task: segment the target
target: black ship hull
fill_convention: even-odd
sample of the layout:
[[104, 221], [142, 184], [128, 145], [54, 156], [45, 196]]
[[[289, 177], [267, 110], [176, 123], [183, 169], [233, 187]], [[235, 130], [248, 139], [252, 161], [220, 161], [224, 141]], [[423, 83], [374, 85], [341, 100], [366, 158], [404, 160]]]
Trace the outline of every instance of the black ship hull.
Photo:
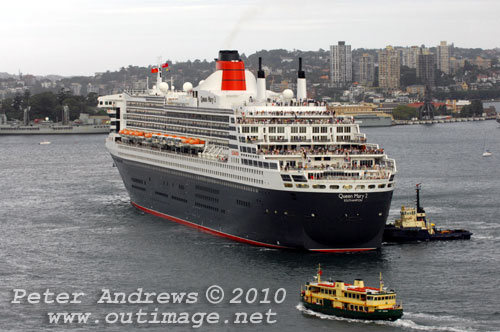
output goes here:
[[210, 233], [246, 243], [274, 248], [299, 249], [327, 252], [360, 251], [380, 248], [392, 197], [392, 191], [372, 193], [358, 193], [354, 199], [351, 194], [295, 192], [266, 189], [140, 163], [122, 159], [112, 155], [134, 206], [143, 211], [173, 221], [200, 229]]
[[398, 243], [413, 242], [440, 241], [457, 240], [470, 240], [472, 233], [468, 231], [464, 230], [454, 230], [438, 231], [434, 234], [429, 234], [428, 230], [423, 230], [420, 228], [402, 229], [398, 228], [393, 225], [387, 225], [384, 230], [383, 241], [386, 242]]

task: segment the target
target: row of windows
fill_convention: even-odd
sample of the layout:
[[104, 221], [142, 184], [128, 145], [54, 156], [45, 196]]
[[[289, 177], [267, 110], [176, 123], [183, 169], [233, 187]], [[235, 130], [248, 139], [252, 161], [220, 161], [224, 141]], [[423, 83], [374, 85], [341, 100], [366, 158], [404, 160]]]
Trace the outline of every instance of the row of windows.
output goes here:
[[[373, 189], [377, 188], [382, 189], [386, 187], [386, 184], [380, 184], [377, 186], [373, 184], [372, 185], [368, 185], [368, 189]], [[312, 187], [314, 189], [327, 189], [326, 185], [318, 184], [313, 184]], [[353, 185], [347, 184], [342, 186], [343, 191], [344, 190], [351, 190], [353, 189]], [[296, 184], [297, 189], [298, 188], [309, 188], [309, 184]], [[365, 185], [356, 185], [355, 190], [363, 190], [365, 189]], [[329, 188], [335, 190], [341, 189], [339, 185], [330, 185]], [[288, 188], [292, 188], [294, 184], [290, 183], [283, 183], [284, 187]], [[389, 188], [393, 187], [393, 183], [389, 183], [388, 185], [387, 183], [387, 188]], [[291, 181], [289, 180], [283, 180], [286, 181]]]
[[326, 172], [318, 173], [309, 173], [308, 176], [309, 179], [317, 179], [322, 177], [326, 177], [330, 176], [331, 177], [359, 177], [359, 172], [350, 172], [332, 171], [324, 171]]
[[144, 180], [132, 177], [131, 179], [132, 181], [133, 182], [141, 184], [146, 184], [146, 180], [145, 182]]
[[[230, 170], [256, 174], [263, 176], [263, 171], [256, 169], [237, 166], [229, 165], [227, 163], [215, 162], [196, 157], [189, 158], [185, 158], [177, 154], [170, 153], [166, 151], [160, 152], [147, 149], [140, 149], [147, 153], [159, 155], [163, 156], [167, 154], [171, 157], [176, 159], [180, 159], [186, 161], [195, 161], [198, 163], [203, 163], [207, 165], [224, 168]], [[269, 166], [273, 169], [274, 169], [274, 166]], [[235, 159], [237, 163], [239, 159]], [[129, 147], [134, 150], [135, 148]], [[253, 164], [248, 165], [254, 165]], [[240, 178], [243, 179], [243, 177]], [[236, 177], [231, 177], [234, 178]]]
[[131, 187], [138, 190], [145, 191], [146, 191], [146, 189], [142, 187], [134, 185], [131, 186]]
[[195, 196], [197, 198], [212, 202], [217, 203], [219, 202], [219, 199], [214, 197], [208, 196], [202, 194], [196, 193]]
[[[184, 164], [180, 164], [172, 162], [154, 159], [140, 156], [140, 157], [119, 151], [119, 155], [125, 156], [129, 158], [134, 158], [143, 159], [148, 161], [163, 164], [172, 167], [176, 167], [209, 174], [228, 177], [229, 178], [260, 184], [262, 184], [263, 180], [251, 178], [240, 176], [230, 173], [230, 174], [203, 168], [194, 167]], [[161, 168], [158, 168], [164, 170], [172, 171], [173, 174], [178, 174], [183, 176], [195, 178], [197, 180], [203, 180], [207, 182], [215, 183], [229, 187], [247, 191], [258, 192], [258, 188], [251, 187], [237, 183], [230, 182], [222, 180], [214, 179], [207, 178], [204, 176], [193, 174], [185, 173], [178, 171]], [[134, 148], [128, 147], [121, 147], [127, 149], [135, 150]], [[183, 158], [179, 156], [172, 156], [181, 158]]]
[[[293, 125], [290, 129], [290, 133], [298, 133], [305, 134], [308, 132], [307, 128], [312, 128], [312, 133], [322, 133], [326, 134], [329, 132], [328, 130], [329, 127], [325, 127], [326, 126], [321, 127], [313, 126], [315, 127], [302, 126], [298, 127]], [[259, 127], [253, 126], [246, 125], [241, 126], [241, 133], [259, 133]], [[285, 133], [285, 126], [280, 126], [278, 127], [268, 127], [268, 132], [272, 134], [275, 133]], [[351, 133], [350, 127], [337, 127], [337, 133]], [[263, 127], [261, 132], [266, 133], [266, 127]], [[330, 133], [333, 132], [333, 127], [330, 127]]]
[[209, 187], [198, 185], [197, 185], [194, 187], [198, 190], [204, 191], [207, 192], [214, 194], [218, 194], [220, 193], [218, 189], [216, 189]]
[[240, 152], [249, 153], [257, 154], [256, 153], [256, 148], [252, 147], [240, 146]]
[[167, 197], [168, 199], [168, 194], [161, 192], [155, 191], [155, 194], [160, 196]]
[[291, 127], [291, 133], [307, 133], [307, 127]]
[[197, 121], [187, 120], [172, 119], [163, 117], [155, 116], [147, 116], [143, 115], [127, 114], [123, 119], [130, 120], [134, 120], [145, 121], [155, 123], [160, 123], [178, 125], [193, 127], [204, 128], [218, 129], [225, 130], [229, 130], [229, 124], [225, 124], [210, 122], [201, 122]]
[[216, 212], [220, 211], [219, 210], [219, 208], [204, 204], [203, 203], [195, 202], [195, 206], [198, 207], [199, 207], [210, 210]]
[[315, 133], [328, 133], [328, 127], [313, 127], [312, 132]]
[[242, 133], [258, 133], [258, 127], [251, 127], [243, 126], [241, 130], [242, 130]]
[[269, 127], [269, 133], [283, 133], [285, 132], [285, 128], [283, 127]]
[[237, 205], [239, 205], [250, 208], [251, 207], [251, 203], [249, 202], [237, 199], [236, 201]]
[[392, 300], [396, 298], [396, 295], [389, 295], [387, 296], [367, 296], [367, 300], [379, 301]]
[[344, 296], [348, 298], [359, 299], [361, 299], [361, 294], [360, 294], [345, 292], [345, 295]]
[[166, 115], [170, 117], [182, 118], [189, 119], [194, 119], [208, 121], [220, 122], [225, 123], [229, 123], [229, 117], [227, 116], [216, 115], [210, 114], [200, 114], [188, 112], [180, 112], [166, 111]]
[[134, 106], [143, 107], [158, 108], [162, 108], [164, 107], [163, 103], [142, 102], [133, 101], [127, 103], [127, 106]]
[[[197, 135], [207, 136], [211, 137], [211, 136], [223, 138], [229, 138], [229, 133], [220, 131], [212, 130], [205, 129], [191, 128], [180, 126], [170, 125], [155, 123], [151, 123], [140, 121], [127, 120], [127, 127], [137, 127], [141, 130], [145, 128], [150, 129], [154, 129], [173, 132], [186, 134], [198, 136]], [[227, 141], [225, 144], [227, 145]]]
[[277, 163], [271, 163], [254, 160], [246, 159], [242, 158], [241, 160], [244, 165], [252, 166], [257, 167], [268, 169], [273, 169], [277, 170]]
[[348, 127], [337, 127], [337, 133], [350, 133], [351, 131], [351, 127], [347, 126]]
[[182, 198], [175, 196], [172, 195], [171, 198], [178, 201], [185, 203], [187, 203], [187, 199]]
[[129, 108], [134, 108], [139, 111], [145, 111], [147, 112], [154, 111], [154, 109], [158, 109], [163, 112], [165, 112], [167, 106], [169, 111], [176, 110], [185, 114], [190, 114], [207, 113], [211, 115], [216, 116], [214, 113], [223, 114], [233, 115], [234, 113], [233, 109], [207, 108], [199, 108], [178, 106], [168, 105], [169, 106], [164, 105], [164, 98], [160, 98], [161, 103], [143, 102], [131, 101], [126, 103]]

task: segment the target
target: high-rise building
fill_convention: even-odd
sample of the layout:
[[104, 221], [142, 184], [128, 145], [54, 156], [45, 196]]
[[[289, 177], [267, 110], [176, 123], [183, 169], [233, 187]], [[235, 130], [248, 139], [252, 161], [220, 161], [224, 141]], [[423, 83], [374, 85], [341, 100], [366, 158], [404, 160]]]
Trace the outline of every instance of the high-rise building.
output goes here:
[[400, 85], [400, 61], [399, 52], [395, 50], [392, 46], [387, 46], [386, 48], [378, 51], [379, 59], [379, 87], [386, 89], [399, 89]]
[[330, 45], [330, 82], [332, 86], [343, 86], [352, 82], [352, 58], [351, 45], [345, 45], [345, 41], [339, 41], [337, 45]]
[[403, 56], [401, 60], [403, 66], [406, 66], [410, 68], [416, 68], [417, 66], [417, 60], [419, 53], [420, 48], [417, 46], [412, 46], [403, 50]]
[[420, 79], [421, 83], [432, 88], [435, 84], [436, 58], [434, 54], [425, 49], [421, 49], [418, 55], [417, 67], [416, 76]]
[[359, 83], [366, 86], [372, 86], [374, 81], [374, 58], [372, 55], [365, 53], [359, 59]]
[[437, 69], [438, 69], [447, 74], [450, 74], [450, 64], [451, 48], [449, 44], [448, 46], [446, 41], [442, 41], [441, 40], [440, 45], [437, 46]]

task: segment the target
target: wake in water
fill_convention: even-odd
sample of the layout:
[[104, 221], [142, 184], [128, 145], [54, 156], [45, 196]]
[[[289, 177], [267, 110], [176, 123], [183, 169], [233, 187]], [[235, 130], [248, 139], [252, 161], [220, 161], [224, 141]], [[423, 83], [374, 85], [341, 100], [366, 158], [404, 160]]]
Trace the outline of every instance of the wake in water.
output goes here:
[[[305, 308], [302, 304], [298, 304], [296, 308], [303, 313], [309, 315], [328, 320], [354, 322], [352, 323], [371, 324], [384, 325], [399, 328], [424, 331], [437, 331], [460, 332], [472, 332], [478, 330], [468, 327], [461, 327], [439, 326], [425, 325], [417, 323], [412, 320], [404, 318], [394, 321], [378, 321], [362, 320], [339, 317], [320, 313]], [[404, 313], [403, 317], [414, 318], [419, 318], [437, 321], [444, 321], [448, 322], [452, 321], [457, 322], [466, 322], [470, 324], [474, 322], [462, 318], [450, 316], [439, 316], [426, 314], [410, 313]]]

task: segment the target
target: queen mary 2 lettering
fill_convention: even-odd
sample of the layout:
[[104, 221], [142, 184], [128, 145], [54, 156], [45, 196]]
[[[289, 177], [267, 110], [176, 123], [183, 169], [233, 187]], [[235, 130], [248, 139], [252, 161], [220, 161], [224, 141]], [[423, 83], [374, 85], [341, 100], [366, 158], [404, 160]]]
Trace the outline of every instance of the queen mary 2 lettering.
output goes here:
[[244, 65], [236, 50], [219, 51], [215, 72], [195, 87], [186, 82], [180, 92], [162, 81], [162, 64], [157, 67], [157, 83], [147, 91], [125, 91], [120, 94], [99, 97], [98, 104], [112, 115], [112, 130], [106, 141], [106, 146], [115, 162], [133, 206], [150, 214], [238, 241], [265, 247], [330, 252], [370, 250], [379, 248], [393, 193], [396, 165], [377, 144], [369, 143], [352, 118], [336, 116], [323, 103], [307, 98], [305, 75], [300, 57], [296, 96], [289, 88], [278, 94], [267, 89], [261, 59], [256, 78]]

